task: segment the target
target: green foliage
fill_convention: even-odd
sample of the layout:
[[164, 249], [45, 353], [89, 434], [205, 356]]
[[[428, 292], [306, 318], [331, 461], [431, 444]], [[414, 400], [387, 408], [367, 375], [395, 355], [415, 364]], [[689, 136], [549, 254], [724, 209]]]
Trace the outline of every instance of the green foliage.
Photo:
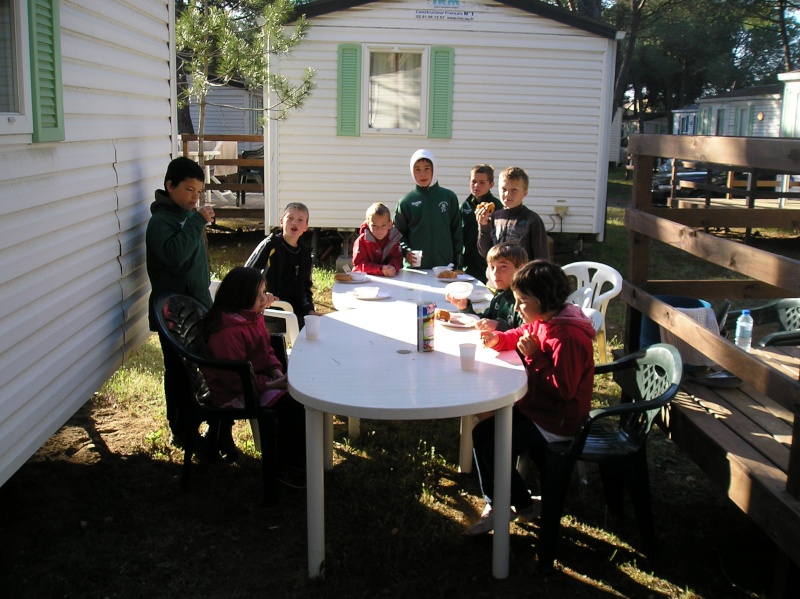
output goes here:
[[315, 86], [313, 69], [307, 69], [298, 83], [292, 83], [285, 77], [269, 72], [270, 57], [286, 54], [307, 36], [309, 25], [303, 16], [298, 18], [290, 29], [285, 26], [293, 18], [294, 4], [289, 0], [277, 0], [273, 3], [253, 2], [222, 3], [205, 0], [185, 5], [178, 16], [176, 24], [176, 45], [190, 82], [182, 92], [182, 99], [199, 104], [201, 111], [198, 132], [202, 136], [206, 97], [212, 87], [226, 84], [235, 78], [242, 81], [250, 91], [266, 87], [275, 93], [276, 102], [264, 110], [271, 118], [282, 119], [293, 109], [300, 107]]

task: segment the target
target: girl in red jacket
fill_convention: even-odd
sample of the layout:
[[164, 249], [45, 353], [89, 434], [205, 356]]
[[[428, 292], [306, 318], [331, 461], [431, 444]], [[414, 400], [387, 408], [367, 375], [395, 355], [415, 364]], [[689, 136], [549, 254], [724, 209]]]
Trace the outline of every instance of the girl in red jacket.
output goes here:
[[[538, 515], [541, 505], [531, 497], [524, 481], [514, 467], [517, 457], [529, 450], [542, 473], [542, 452], [548, 442], [568, 440], [575, 434], [582, 420], [589, 413], [593, 387], [594, 365], [592, 340], [595, 334], [591, 322], [577, 306], [565, 303], [571, 291], [568, 278], [559, 266], [544, 260], [535, 260], [522, 267], [514, 274], [511, 284], [517, 308], [525, 323], [518, 328], [503, 332], [494, 331], [482, 333], [485, 345], [500, 351], [516, 349], [523, 357], [528, 379], [528, 391], [513, 407], [512, 426], [511, 503], [516, 512], [517, 521], [528, 521]], [[478, 422], [473, 431], [474, 454], [481, 486], [487, 502], [481, 519], [468, 530], [468, 534], [481, 534], [492, 530], [494, 526], [491, 508], [494, 474], [494, 417]]]
[[[236, 267], [227, 274], [219, 286], [212, 306], [201, 322], [206, 345], [206, 355], [212, 359], [251, 361], [261, 405], [277, 411], [279, 463], [303, 469], [305, 460], [304, 423], [304, 407], [287, 393], [287, 379], [281, 363], [271, 346], [269, 333], [265, 326], [263, 312], [276, 298], [266, 291], [265, 277], [258, 268]], [[239, 376], [235, 372], [204, 368], [204, 373], [214, 405], [240, 407], [244, 405], [243, 393]], [[224, 453], [234, 444], [229, 427], [220, 431], [220, 450]]]

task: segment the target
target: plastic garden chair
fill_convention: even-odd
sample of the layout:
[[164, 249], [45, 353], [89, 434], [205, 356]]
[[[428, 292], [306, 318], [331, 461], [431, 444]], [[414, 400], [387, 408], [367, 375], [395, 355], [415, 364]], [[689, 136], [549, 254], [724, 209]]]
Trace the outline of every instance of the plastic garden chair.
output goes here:
[[[261, 407], [251, 362], [247, 361], [213, 360], [204, 357], [204, 342], [199, 326], [199, 320], [206, 312], [204, 306], [191, 297], [178, 294], [165, 294], [158, 298], [156, 305], [157, 324], [159, 331], [181, 357], [189, 379], [192, 381], [194, 402], [191, 406], [186, 406], [195, 420], [195, 429], [204, 421], [209, 423], [209, 431], [218, 430], [220, 421], [254, 419], [258, 421], [259, 441], [262, 450], [262, 475], [266, 499], [270, 500], [274, 495], [276, 486], [277, 424], [276, 414], [273, 410]], [[201, 368], [211, 368], [233, 371], [240, 377], [244, 398], [244, 408], [231, 407], [219, 408], [213, 405], [210, 392]], [[191, 435], [184, 448], [184, 460], [181, 477], [181, 488], [187, 489], [197, 435]], [[280, 346], [284, 343], [281, 335], [273, 335], [272, 340], [277, 356], [281, 359]], [[212, 456], [216, 456], [217, 439], [211, 439]]]
[[596, 335], [598, 347], [599, 362], [604, 363], [608, 361], [605, 317], [609, 301], [618, 295], [622, 289], [622, 276], [617, 270], [605, 264], [588, 261], [569, 263], [562, 267], [567, 276], [576, 280], [575, 290], [568, 300], [584, 308], [592, 308], [600, 312], [602, 316], [602, 324]]
[[552, 572], [557, 543], [560, 536], [561, 519], [576, 460], [598, 462], [609, 513], [621, 516], [625, 491], [630, 493], [639, 525], [644, 553], [652, 551], [655, 538], [650, 494], [646, 447], [647, 438], [657, 413], [670, 402], [677, 392], [682, 373], [682, 360], [676, 349], [668, 344], [654, 344], [647, 348], [611, 363], [596, 366], [595, 374], [628, 371], [627, 376], [618, 377], [623, 397], [630, 398], [630, 401], [591, 411], [572, 441], [550, 443], [539, 459], [544, 470], [542, 494], [542, 512], [538, 551], [538, 568], [545, 574]]

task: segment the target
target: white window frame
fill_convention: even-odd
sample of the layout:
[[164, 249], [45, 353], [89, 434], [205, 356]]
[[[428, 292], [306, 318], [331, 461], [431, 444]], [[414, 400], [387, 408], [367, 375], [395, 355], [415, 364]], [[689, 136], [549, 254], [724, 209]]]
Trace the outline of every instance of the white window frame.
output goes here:
[[11, 6], [13, 14], [14, 36], [14, 59], [16, 63], [16, 89], [19, 112], [0, 112], [0, 143], [10, 143], [20, 141], [17, 139], [12, 139], [11, 136], [26, 135], [29, 142], [33, 131], [30, 64], [29, 40], [28, 31], [28, 12], [26, 0], [11, 0]]
[[[428, 135], [428, 114], [430, 69], [429, 60], [429, 47], [413, 45], [407, 46], [372, 44], [363, 44], [362, 49], [361, 90], [361, 135], [411, 135], [424, 137]], [[411, 129], [407, 128], [374, 128], [369, 126], [370, 86], [370, 61], [372, 52], [388, 52], [399, 53], [416, 53], [421, 55], [420, 110], [420, 123], [418, 128]]]

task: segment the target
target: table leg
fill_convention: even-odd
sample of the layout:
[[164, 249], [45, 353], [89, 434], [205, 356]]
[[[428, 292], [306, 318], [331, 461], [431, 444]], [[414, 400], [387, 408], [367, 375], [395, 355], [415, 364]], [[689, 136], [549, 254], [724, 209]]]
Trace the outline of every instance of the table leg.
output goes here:
[[360, 418], [354, 417], [348, 417], [348, 433], [351, 439], [360, 436]]
[[473, 455], [472, 430], [474, 426], [475, 416], [473, 415], [461, 416], [460, 423], [460, 440], [459, 463], [459, 472], [467, 474], [472, 472]]
[[329, 471], [333, 469], [333, 415], [329, 413], [325, 413], [323, 417], [324, 421], [323, 437], [324, 465], [325, 470]]
[[305, 408], [306, 418], [307, 495], [308, 557], [308, 571], [311, 578], [324, 576], [325, 549], [324, 508], [323, 435], [323, 412], [307, 407]]
[[510, 405], [495, 411], [495, 460], [494, 464], [495, 474], [493, 506], [494, 521], [493, 546], [493, 576], [498, 579], [506, 579], [509, 574], [509, 558], [510, 554], [509, 543], [510, 515], [511, 446], [512, 416], [512, 406]]

